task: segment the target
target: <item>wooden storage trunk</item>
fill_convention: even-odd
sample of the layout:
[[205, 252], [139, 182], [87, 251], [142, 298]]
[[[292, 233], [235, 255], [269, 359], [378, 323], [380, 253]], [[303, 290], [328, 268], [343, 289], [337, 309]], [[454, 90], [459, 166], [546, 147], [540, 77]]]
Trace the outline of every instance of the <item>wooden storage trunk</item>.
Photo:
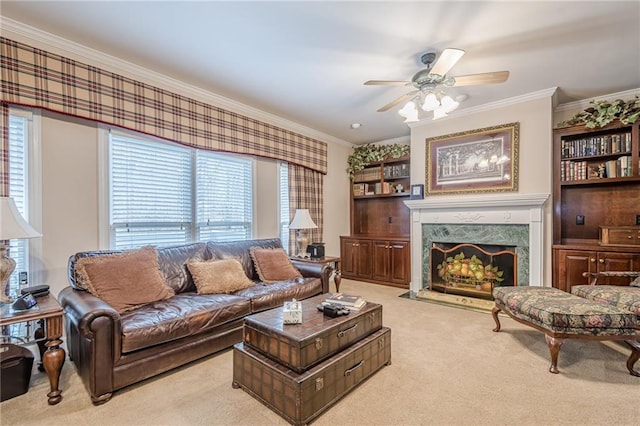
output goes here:
[[391, 334], [389, 328], [384, 327], [348, 348], [305, 372], [300, 374], [241, 343], [235, 345], [233, 351], [233, 388], [240, 387], [294, 425], [303, 425], [314, 419], [334, 403], [382, 367], [391, 363]]
[[382, 327], [382, 306], [374, 303], [368, 303], [359, 311], [352, 311], [349, 315], [333, 318], [327, 317], [317, 310], [317, 306], [325, 297], [319, 296], [314, 298], [302, 301], [303, 324], [283, 324], [282, 309], [274, 309], [246, 317], [244, 323], [244, 333], [243, 342], [249, 347], [258, 351], [287, 366], [297, 372], [301, 373]]

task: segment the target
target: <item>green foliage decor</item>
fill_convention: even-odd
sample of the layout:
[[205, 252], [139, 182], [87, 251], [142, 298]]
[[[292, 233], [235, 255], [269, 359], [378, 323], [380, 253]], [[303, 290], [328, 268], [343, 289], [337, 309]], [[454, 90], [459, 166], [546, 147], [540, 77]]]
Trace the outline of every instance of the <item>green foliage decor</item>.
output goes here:
[[570, 119], [560, 123], [559, 127], [578, 125], [584, 125], [588, 128], [594, 128], [603, 127], [618, 119], [623, 125], [632, 124], [640, 118], [640, 96], [636, 95], [634, 99], [626, 101], [619, 99], [612, 101], [601, 100], [599, 101], [591, 101], [592, 106], [577, 114]]
[[380, 145], [370, 144], [366, 144], [354, 148], [354, 152], [347, 158], [348, 166], [347, 171], [351, 179], [354, 179], [355, 173], [364, 169], [369, 163], [408, 156], [410, 151], [410, 146], [405, 144]]

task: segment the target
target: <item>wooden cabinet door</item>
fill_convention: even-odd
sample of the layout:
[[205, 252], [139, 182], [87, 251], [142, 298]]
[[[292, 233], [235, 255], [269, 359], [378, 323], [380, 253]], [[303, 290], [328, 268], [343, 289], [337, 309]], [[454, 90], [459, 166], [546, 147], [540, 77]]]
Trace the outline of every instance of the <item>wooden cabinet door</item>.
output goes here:
[[567, 292], [571, 292], [571, 286], [589, 284], [589, 279], [581, 275], [585, 272], [595, 272], [596, 268], [596, 264], [597, 252], [588, 251], [566, 250], [557, 250], [556, 256], [557, 262], [557, 273], [554, 282], [555, 287]]
[[342, 273], [345, 277], [354, 276], [357, 274], [357, 240], [353, 239], [343, 238], [341, 240], [341, 265]]
[[372, 270], [372, 278], [378, 280], [387, 281], [390, 277], [390, 247], [388, 241], [373, 241], [372, 246], [373, 257]]
[[356, 276], [364, 278], [371, 278], [371, 257], [372, 253], [371, 246], [371, 241], [367, 240], [358, 240], [356, 244]]
[[408, 284], [410, 281], [410, 251], [408, 242], [392, 242], [389, 244], [390, 262], [390, 270], [389, 277], [391, 282], [402, 284]]
[[[617, 271], [640, 271], [640, 254], [626, 253], [602, 252], [598, 252], [598, 272]], [[628, 285], [631, 279], [627, 278], [598, 278], [598, 284], [601, 285], [605, 284], [610, 285]]]

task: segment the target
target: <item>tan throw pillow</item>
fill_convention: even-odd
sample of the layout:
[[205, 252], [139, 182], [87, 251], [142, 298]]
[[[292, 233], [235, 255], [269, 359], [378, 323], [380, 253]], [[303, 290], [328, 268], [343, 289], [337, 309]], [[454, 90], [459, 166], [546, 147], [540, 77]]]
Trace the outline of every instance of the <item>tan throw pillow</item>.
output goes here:
[[634, 279], [630, 284], [630, 286], [639, 287], [640, 287], [640, 275]]
[[208, 294], [229, 293], [252, 286], [255, 284], [245, 274], [242, 265], [239, 260], [232, 258], [229, 259], [189, 262], [187, 266], [194, 280], [198, 294]]
[[106, 302], [120, 313], [128, 311], [149, 303], [170, 298], [175, 295], [174, 291], [166, 284], [158, 266], [158, 253], [154, 247], [146, 247], [141, 249], [115, 254], [83, 258], [76, 261], [76, 269], [86, 285], [89, 292]]
[[294, 267], [284, 249], [279, 248], [273, 249], [269, 249], [258, 247], [250, 247], [250, 253], [252, 258], [259, 278], [264, 282], [274, 282], [303, 277], [299, 271]]

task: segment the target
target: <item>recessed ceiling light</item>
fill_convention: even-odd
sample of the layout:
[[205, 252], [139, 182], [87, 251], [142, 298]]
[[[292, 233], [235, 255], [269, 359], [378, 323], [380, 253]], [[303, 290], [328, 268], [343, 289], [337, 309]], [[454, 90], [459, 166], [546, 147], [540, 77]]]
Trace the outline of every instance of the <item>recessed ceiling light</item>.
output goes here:
[[363, 125], [360, 123], [352, 123], [350, 126], [351, 129], [357, 129], [361, 127]]

